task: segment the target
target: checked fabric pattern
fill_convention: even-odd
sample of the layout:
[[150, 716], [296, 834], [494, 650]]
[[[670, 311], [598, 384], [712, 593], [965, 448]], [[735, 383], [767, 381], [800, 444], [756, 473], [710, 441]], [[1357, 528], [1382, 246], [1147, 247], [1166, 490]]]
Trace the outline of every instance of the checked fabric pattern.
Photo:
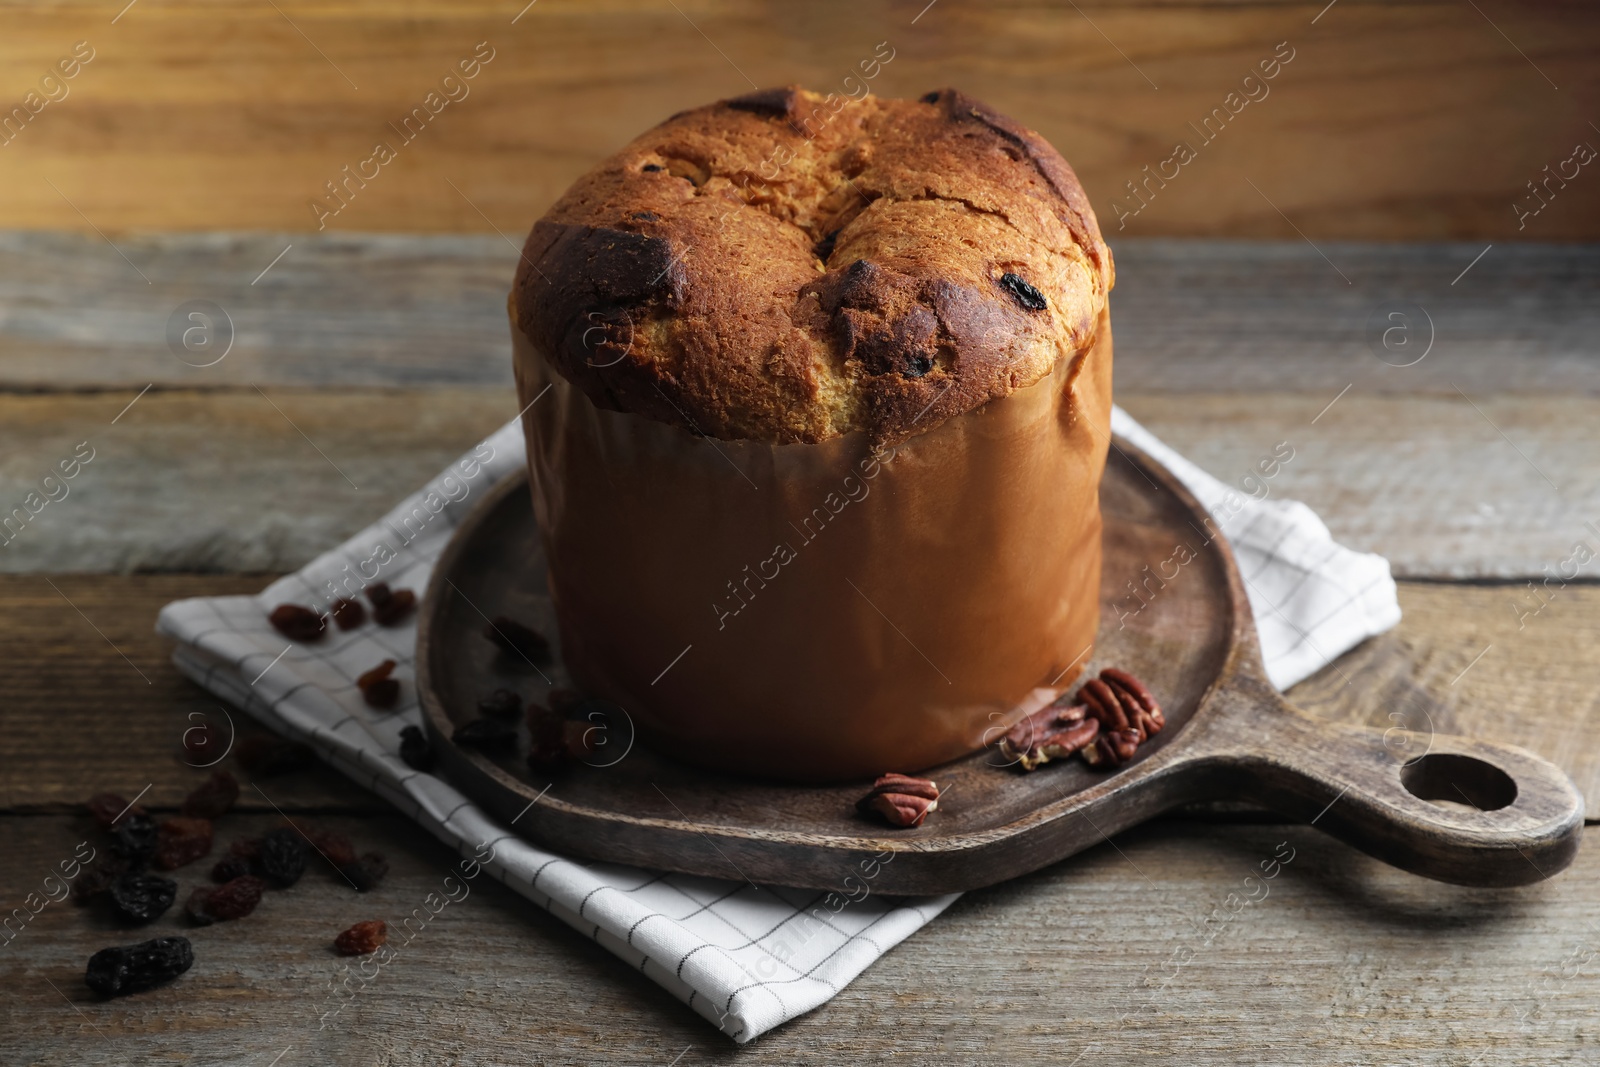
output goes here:
[[[380, 543], [389, 551], [380, 576], [395, 588], [422, 589], [455, 527], [489, 486], [525, 465], [520, 424], [513, 420], [363, 532], [253, 596], [198, 598], [169, 603], [159, 615], [158, 630], [176, 640], [175, 665], [200, 686], [281, 734], [313, 746], [324, 760], [393, 805], [466, 858], [494, 849], [483, 870], [655, 980], [736, 1042], [743, 1043], [826, 1002], [884, 953], [941, 914], [959, 895], [893, 900], [871, 893], [871, 869], [832, 893], [762, 886], [573, 860], [542, 850], [507, 830], [441, 777], [413, 770], [398, 758], [400, 729], [421, 722], [413, 685], [404, 684], [401, 705], [380, 713], [365, 706], [354, 680], [383, 658], [397, 661], [395, 676], [409, 684], [416, 643], [413, 625], [332, 630], [316, 645], [290, 644], [267, 623], [267, 612], [280, 602], [326, 604], [330, 585], [358, 569]], [[1226, 486], [1178, 456], [1118, 409], [1113, 429], [1168, 465], [1215, 514], [1218, 528], [1231, 542], [1247, 578], [1271, 678], [1281, 687], [1293, 684], [1365, 638], [1395, 625], [1400, 612], [1386, 561], [1335, 544], [1319, 519], [1303, 504], [1247, 498], [1236, 509]]]

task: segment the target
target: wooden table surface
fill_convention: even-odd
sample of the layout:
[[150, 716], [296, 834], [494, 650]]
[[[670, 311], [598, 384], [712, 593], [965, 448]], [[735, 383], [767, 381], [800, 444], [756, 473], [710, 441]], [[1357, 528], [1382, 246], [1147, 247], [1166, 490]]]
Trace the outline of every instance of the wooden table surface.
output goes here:
[[[1354, 1062], [1476, 1065], [1592, 1062], [1600, 1044], [1600, 858], [1586, 848], [1569, 871], [1525, 890], [1468, 890], [1403, 875], [1308, 828], [1241, 811], [1176, 813], [1039, 873], [965, 897], [818, 1010], [738, 1049], [660, 989], [522, 898], [489, 883], [442, 917], [334, 1026], [317, 1025], [338, 974], [330, 935], [360, 918], [408, 913], [441, 879], [453, 856], [382, 803], [323, 767], [271, 779], [221, 823], [223, 840], [295, 820], [325, 825], [389, 855], [393, 873], [363, 898], [318, 869], [246, 920], [205, 930], [196, 967], [171, 987], [102, 1003], [81, 982], [90, 952], [128, 939], [94, 910], [52, 902], [0, 948], [0, 1064], [387, 1064], [929, 1061], [1119, 1063], [1150, 1053], [1196, 1065]], [[125, 237], [6, 232], [0, 244], [0, 504], [8, 509], [83, 441], [95, 451], [67, 497], [49, 505], [0, 552], [0, 911], [18, 907], [92, 830], [80, 801], [109, 789], [169, 812], [203, 775], [180, 760], [181, 733], [213, 701], [177, 674], [151, 628], [159, 606], [180, 596], [250, 592], [354, 531], [514, 412], [502, 304], [516, 252], [498, 237], [207, 235]], [[1525, 745], [1564, 766], [1588, 797], [1600, 799], [1600, 562], [1560, 576], [1579, 543], [1600, 552], [1600, 248], [1568, 246], [1466, 246], [1141, 241], [1115, 245], [1118, 400], [1164, 438], [1231, 482], [1282, 440], [1296, 448], [1271, 492], [1308, 501], [1343, 541], [1393, 559], [1405, 621], [1290, 693], [1306, 709], [1332, 718], [1488, 737]], [[174, 308], [207, 299], [229, 312], [234, 348], [214, 367], [180, 363], [164, 339]], [[1422, 362], [1402, 369], [1378, 360], [1365, 339], [1372, 314], [1392, 300], [1426, 308], [1435, 342]], [[1266, 898], [1234, 914], [1225, 902], [1259, 861], [1287, 847], [1294, 854]], [[178, 872], [185, 894], [204, 864]], [[180, 932], [171, 914], [152, 933]]]

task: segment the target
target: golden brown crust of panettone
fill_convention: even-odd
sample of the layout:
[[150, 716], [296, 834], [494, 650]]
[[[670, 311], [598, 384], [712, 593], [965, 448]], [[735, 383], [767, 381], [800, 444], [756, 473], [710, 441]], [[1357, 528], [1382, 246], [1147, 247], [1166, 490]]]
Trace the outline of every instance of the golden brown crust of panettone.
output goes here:
[[849, 99], [789, 88], [766, 90], [679, 114], [646, 133], [576, 182], [534, 227], [524, 247], [511, 303], [518, 325], [558, 370], [602, 408], [633, 412], [717, 438], [815, 442], [860, 429], [879, 442], [895, 442], [1041, 379], [1061, 360], [1087, 352], [1114, 278], [1112, 262], [1084, 193], [1066, 161], [1038, 135], [954, 89], [914, 100]]

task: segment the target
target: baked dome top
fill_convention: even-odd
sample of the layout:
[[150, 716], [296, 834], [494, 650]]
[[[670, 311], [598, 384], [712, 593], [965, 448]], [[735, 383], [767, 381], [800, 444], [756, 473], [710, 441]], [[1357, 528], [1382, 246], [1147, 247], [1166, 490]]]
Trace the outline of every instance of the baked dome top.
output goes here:
[[545, 357], [599, 407], [631, 412], [717, 438], [810, 443], [861, 430], [877, 443], [894, 443], [1047, 376], [1059, 361], [1089, 350], [1114, 279], [1112, 258], [1070, 165], [1040, 136], [956, 90], [933, 91], [916, 101], [828, 96], [791, 88], [764, 90], [674, 115], [580, 178], [535, 225], [524, 246], [511, 300], [517, 324]]

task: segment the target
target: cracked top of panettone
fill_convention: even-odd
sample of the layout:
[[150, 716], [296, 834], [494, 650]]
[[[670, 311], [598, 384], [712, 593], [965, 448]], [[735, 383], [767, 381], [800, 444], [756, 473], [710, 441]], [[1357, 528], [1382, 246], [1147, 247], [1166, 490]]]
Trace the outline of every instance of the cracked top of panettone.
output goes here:
[[788, 88], [765, 90], [675, 115], [581, 177], [533, 228], [523, 250], [510, 305], [518, 324], [539, 352], [601, 408], [632, 412], [715, 438], [813, 443], [857, 430], [882, 444], [900, 440], [1039, 380], [1092, 345], [1114, 276], [1111, 256], [1073, 170], [1042, 137], [969, 97], [948, 88], [915, 100], [851, 99]]

